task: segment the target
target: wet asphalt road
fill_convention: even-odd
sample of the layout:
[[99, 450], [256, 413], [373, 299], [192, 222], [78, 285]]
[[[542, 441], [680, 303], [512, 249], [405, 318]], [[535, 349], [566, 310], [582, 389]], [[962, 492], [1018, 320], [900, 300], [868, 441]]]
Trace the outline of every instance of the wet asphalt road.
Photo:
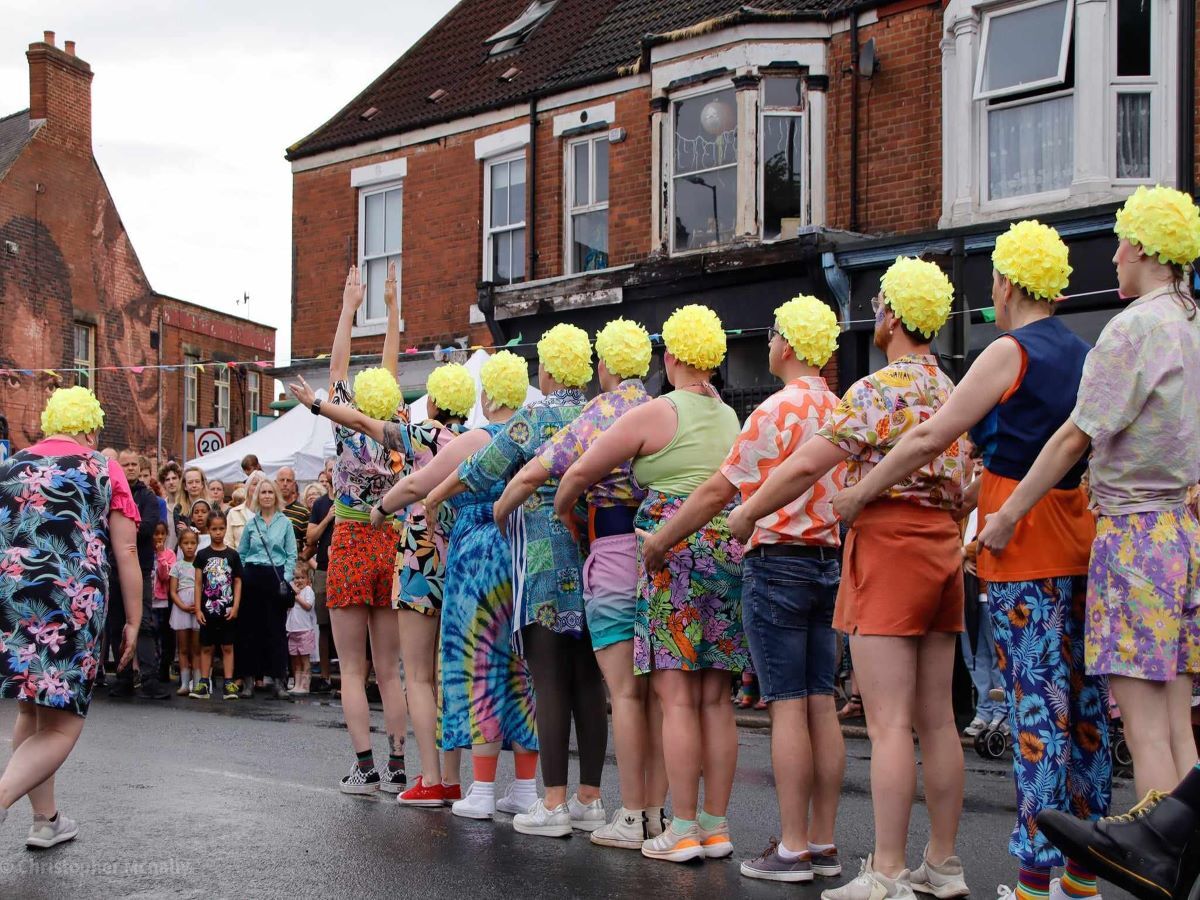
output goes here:
[[[306, 702], [173, 700], [156, 704], [107, 699], [100, 690], [79, 744], [57, 779], [60, 808], [81, 823], [78, 840], [46, 852], [26, 851], [23, 842], [30, 814], [23, 800], [0, 828], [0, 898], [85, 897], [189, 898], [406, 897], [500, 898], [563, 897], [688, 897], [815, 898], [831, 882], [821, 879], [812, 887], [755, 882], [738, 876], [737, 860], [757, 854], [778, 831], [766, 732], [741, 728], [739, 770], [730, 812], [735, 859], [682, 866], [647, 860], [635, 852], [597, 848], [582, 836], [557, 840], [516, 835], [505, 815], [490, 823], [459, 819], [448, 812], [398, 808], [386, 795], [360, 799], [339, 794], [336, 783], [352, 759], [337, 705]], [[992, 900], [997, 883], [1013, 881], [1015, 869], [1005, 850], [1014, 812], [1008, 764], [985, 762], [969, 751], [966, 808], [959, 844], [975, 899]], [[870, 848], [869, 746], [852, 740], [837, 836], [847, 880]], [[923, 806], [914, 815], [910, 860], [918, 860], [928, 826]], [[610, 812], [617, 804], [612, 742], [603, 793]], [[0, 733], [7, 744], [15, 714], [12, 702], [0, 705]], [[1119, 786], [1116, 805], [1126, 808], [1133, 802], [1131, 786]], [[498, 777], [501, 792], [513, 772], [506, 754]], [[409, 773], [419, 772], [415, 741], [408, 740]], [[386, 753], [386, 739], [377, 733], [376, 755]], [[377, 709], [371, 715], [377, 731], [383, 722]], [[1105, 898], [1125, 896], [1109, 887]]]

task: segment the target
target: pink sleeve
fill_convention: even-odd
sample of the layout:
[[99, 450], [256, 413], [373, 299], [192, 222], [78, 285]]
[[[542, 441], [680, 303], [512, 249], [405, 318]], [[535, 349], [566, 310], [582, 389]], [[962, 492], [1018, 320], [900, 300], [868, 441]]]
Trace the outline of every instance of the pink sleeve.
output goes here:
[[122, 513], [133, 521], [135, 525], [140, 524], [140, 515], [123, 470], [117, 461], [108, 459], [108, 470], [112, 490], [111, 509]]

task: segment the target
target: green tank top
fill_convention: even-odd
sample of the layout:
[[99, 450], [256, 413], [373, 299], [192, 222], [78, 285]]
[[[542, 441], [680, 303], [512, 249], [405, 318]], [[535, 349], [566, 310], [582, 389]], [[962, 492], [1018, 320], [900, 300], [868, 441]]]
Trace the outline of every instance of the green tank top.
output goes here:
[[633, 473], [640, 486], [667, 494], [679, 496], [687, 496], [712, 475], [722, 464], [740, 432], [740, 424], [733, 409], [718, 399], [688, 391], [677, 390], [663, 396], [676, 408], [678, 423], [675, 436], [661, 451], [634, 460]]

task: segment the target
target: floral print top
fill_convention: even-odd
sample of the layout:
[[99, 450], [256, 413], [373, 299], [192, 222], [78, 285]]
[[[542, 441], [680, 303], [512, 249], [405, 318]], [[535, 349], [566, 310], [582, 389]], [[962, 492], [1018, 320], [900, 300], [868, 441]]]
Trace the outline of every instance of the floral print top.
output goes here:
[[[548, 470], [552, 479], [560, 479], [602, 433], [609, 428], [626, 412], [651, 400], [641, 379], [626, 379], [613, 391], [600, 394], [585, 405], [577, 418], [566, 427], [559, 431], [543, 445], [537, 457]], [[587, 489], [586, 500], [592, 507], [639, 506], [646, 493], [634, 480], [631, 473], [631, 462], [627, 461], [603, 479]]]
[[[368, 522], [371, 510], [404, 474], [404, 458], [402, 454], [342, 425], [337, 424], [333, 426], [336, 449], [336, 463], [333, 473], [333, 485], [337, 518]], [[329, 402], [335, 405], [354, 406], [354, 397], [349, 382], [343, 379], [333, 383]], [[399, 410], [391, 422], [398, 423], [405, 421]]]
[[[947, 401], [954, 386], [952, 381], [939, 367], [935, 355], [910, 353], [854, 383], [818, 434], [848, 453], [846, 485], [851, 486], [862, 480], [900, 440], [905, 433], [930, 417]], [[961, 508], [964, 490], [973, 468], [965, 448], [965, 441], [959, 439], [933, 460], [880, 496], [953, 512]]]

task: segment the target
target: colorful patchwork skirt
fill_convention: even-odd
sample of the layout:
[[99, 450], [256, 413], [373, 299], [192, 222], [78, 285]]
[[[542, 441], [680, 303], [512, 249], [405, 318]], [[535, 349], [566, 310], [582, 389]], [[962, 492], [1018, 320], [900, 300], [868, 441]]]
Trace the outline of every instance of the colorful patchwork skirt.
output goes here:
[[[639, 546], [638, 598], [634, 630], [634, 666], [638, 675], [662, 669], [690, 671], [712, 669], [740, 672], [752, 667], [742, 621], [742, 546], [731, 536], [726, 522], [730, 506], [697, 532], [667, 552], [665, 568], [651, 578], [646, 573]], [[650, 491], [639, 509], [635, 522], [636, 528], [653, 533], [676, 513], [687, 498]]]

